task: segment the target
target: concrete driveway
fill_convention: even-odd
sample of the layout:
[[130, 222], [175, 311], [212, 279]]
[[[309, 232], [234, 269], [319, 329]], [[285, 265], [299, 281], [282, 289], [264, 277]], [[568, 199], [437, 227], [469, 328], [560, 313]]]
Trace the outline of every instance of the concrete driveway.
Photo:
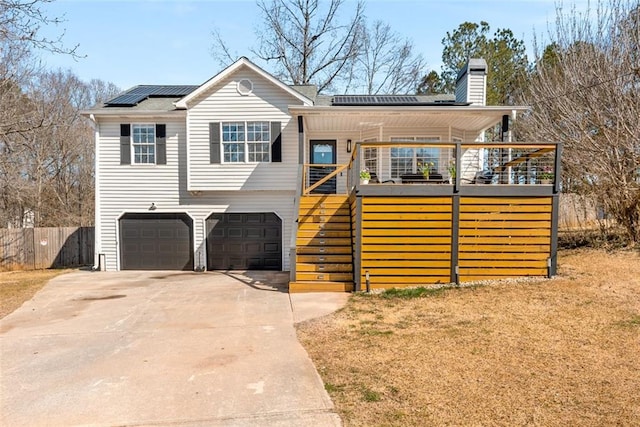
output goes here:
[[130, 425], [248, 426], [337, 426], [341, 423], [310, 359], [296, 338], [294, 322], [329, 313], [346, 303], [347, 294], [290, 294], [286, 292], [286, 277], [281, 273], [249, 272], [242, 274], [174, 272], [75, 272], [55, 278], [39, 293], [15, 312], [0, 321], [1, 421], [2, 426], [79, 425], [111, 426]]

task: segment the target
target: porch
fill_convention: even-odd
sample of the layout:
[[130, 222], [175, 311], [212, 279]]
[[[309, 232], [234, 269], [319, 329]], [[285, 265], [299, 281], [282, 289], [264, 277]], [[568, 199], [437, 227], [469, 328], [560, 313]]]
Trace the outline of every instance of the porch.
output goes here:
[[[298, 230], [292, 262], [292, 278], [289, 291], [328, 290], [359, 290], [465, 282], [484, 279], [529, 276], [553, 276], [556, 272], [559, 179], [561, 147], [557, 144], [541, 143], [487, 143], [414, 141], [354, 142], [348, 164], [301, 164]], [[368, 184], [360, 178], [362, 170], [370, 174]]]

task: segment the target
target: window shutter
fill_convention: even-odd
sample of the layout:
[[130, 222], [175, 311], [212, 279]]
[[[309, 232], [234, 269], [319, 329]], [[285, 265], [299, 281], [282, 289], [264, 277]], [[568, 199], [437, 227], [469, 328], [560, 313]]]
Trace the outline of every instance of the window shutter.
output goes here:
[[220, 133], [220, 126], [219, 122], [210, 122], [209, 125], [209, 131], [210, 153], [210, 164], [217, 164], [221, 163], [221, 156]]
[[120, 165], [127, 165], [131, 164], [131, 148], [130, 144], [131, 126], [130, 124], [120, 124]]
[[156, 124], [155, 130], [156, 134], [156, 164], [161, 165], [166, 164], [166, 124]]
[[271, 122], [271, 162], [282, 162], [282, 154], [281, 131], [281, 122]]

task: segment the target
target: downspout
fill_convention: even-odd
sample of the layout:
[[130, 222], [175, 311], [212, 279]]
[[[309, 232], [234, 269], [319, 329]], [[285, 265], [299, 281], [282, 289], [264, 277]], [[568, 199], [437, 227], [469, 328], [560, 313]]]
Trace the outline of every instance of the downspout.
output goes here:
[[298, 156], [299, 164], [298, 166], [296, 192], [294, 199], [294, 220], [292, 224], [292, 228], [291, 237], [289, 257], [290, 257], [290, 282], [296, 282], [296, 264], [297, 236], [299, 215], [300, 203], [303, 191], [304, 185], [303, 179], [304, 175], [304, 148], [305, 144], [304, 123], [303, 116], [297, 116], [298, 140]]
[[[356, 211], [355, 218], [355, 224], [353, 224], [354, 218], [351, 216], [351, 225], [350, 229], [352, 246], [351, 250], [352, 258], [352, 277], [354, 284], [354, 292], [362, 291], [361, 275], [362, 239], [362, 195], [358, 195], [359, 179], [359, 172], [362, 166], [360, 162], [362, 149], [360, 143], [356, 143], [351, 159], [351, 167], [350, 174], [353, 184], [352, 189], [352, 193], [355, 199], [355, 207]], [[366, 275], [366, 289], [368, 293], [370, 289], [369, 273], [367, 270]], [[380, 127], [380, 135], [382, 135], [382, 127]]]
[[101, 224], [100, 220], [101, 216], [100, 189], [100, 174], [99, 161], [100, 157], [99, 144], [99, 126], [93, 113], [88, 116], [94, 130], [94, 264], [91, 269], [94, 271], [104, 271], [106, 267], [104, 258], [104, 254], [100, 254], [101, 248]]
[[561, 160], [563, 144], [557, 142], [555, 156], [553, 189], [552, 202], [552, 215], [551, 246], [550, 258], [548, 260], [548, 277], [556, 276], [557, 272], [558, 235], [559, 223], [560, 195], [561, 170], [562, 166]]
[[292, 224], [292, 228], [290, 246], [290, 251], [289, 255], [290, 259], [290, 282], [296, 282], [296, 259], [298, 222], [300, 209], [300, 202], [302, 195], [302, 187], [303, 165], [299, 164], [298, 166], [296, 194], [294, 198], [294, 220]]

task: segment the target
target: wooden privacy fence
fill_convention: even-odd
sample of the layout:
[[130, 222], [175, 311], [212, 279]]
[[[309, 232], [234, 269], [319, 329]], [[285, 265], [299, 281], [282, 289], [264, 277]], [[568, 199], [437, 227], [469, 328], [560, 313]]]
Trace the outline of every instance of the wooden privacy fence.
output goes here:
[[0, 269], [26, 269], [24, 270], [82, 266], [94, 264], [94, 227], [48, 227], [44, 228], [0, 229]]
[[589, 229], [596, 228], [601, 220], [604, 219], [603, 214], [599, 212], [597, 203], [593, 200], [585, 196], [581, 196], [577, 194], [565, 193], [561, 193], [559, 207], [559, 229], [564, 230]]

